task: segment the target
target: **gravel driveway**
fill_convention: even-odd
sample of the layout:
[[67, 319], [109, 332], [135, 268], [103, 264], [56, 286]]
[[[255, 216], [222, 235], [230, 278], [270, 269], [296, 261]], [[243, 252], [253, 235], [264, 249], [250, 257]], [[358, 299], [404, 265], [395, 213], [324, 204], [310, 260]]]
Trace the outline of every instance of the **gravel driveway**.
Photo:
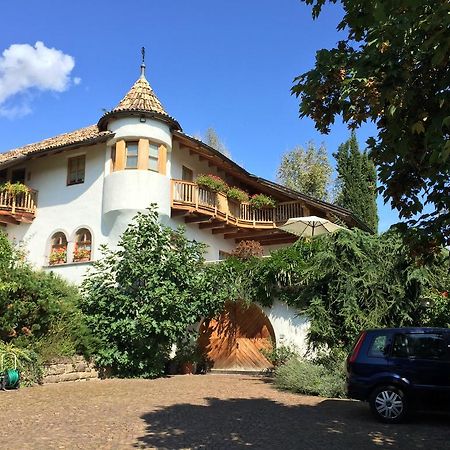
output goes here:
[[450, 419], [445, 416], [420, 415], [407, 424], [393, 426], [376, 423], [369, 413], [367, 405], [352, 401], [325, 399], [296, 395], [275, 390], [270, 383], [256, 377], [231, 375], [187, 375], [155, 380], [116, 380], [75, 382], [21, 389], [17, 391], [0, 392], [1, 417], [0, 449], [111, 449], [134, 448], [183, 449], [194, 448], [219, 449], [325, 449], [329, 450], [352, 449], [450, 449]]

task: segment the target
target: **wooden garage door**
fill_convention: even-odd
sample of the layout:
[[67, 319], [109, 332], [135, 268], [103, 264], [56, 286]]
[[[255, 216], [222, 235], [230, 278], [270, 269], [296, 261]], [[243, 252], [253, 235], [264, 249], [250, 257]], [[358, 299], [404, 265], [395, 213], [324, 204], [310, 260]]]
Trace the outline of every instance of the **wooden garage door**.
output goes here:
[[209, 362], [213, 369], [230, 370], [261, 370], [272, 367], [270, 363], [261, 353], [260, 349], [271, 349], [274, 341], [274, 334], [273, 329], [267, 317], [257, 305], [252, 304], [248, 306], [237, 302], [229, 302], [218, 319], [204, 320], [200, 328], [199, 344], [204, 356]]

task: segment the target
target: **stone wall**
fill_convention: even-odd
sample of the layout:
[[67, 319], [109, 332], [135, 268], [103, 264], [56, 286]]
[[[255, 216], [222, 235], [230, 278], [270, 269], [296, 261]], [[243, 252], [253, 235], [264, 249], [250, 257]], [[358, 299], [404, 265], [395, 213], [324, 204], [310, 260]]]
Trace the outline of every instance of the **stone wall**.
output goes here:
[[96, 370], [91, 362], [87, 362], [82, 356], [77, 356], [72, 358], [67, 358], [59, 360], [45, 366], [42, 380], [43, 384], [54, 383], [69, 381], [73, 381], [93, 379], [98, 379], [98, 371]]

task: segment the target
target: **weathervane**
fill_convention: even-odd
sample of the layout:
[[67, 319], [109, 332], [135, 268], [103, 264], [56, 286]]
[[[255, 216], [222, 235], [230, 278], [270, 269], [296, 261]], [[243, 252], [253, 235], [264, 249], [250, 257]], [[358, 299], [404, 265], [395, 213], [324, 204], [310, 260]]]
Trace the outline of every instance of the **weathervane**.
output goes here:
[[145, 47], [142, 47], [141, 50], [142, 57], [141, 70], [141, 77], [144, 77], [145, 75]]

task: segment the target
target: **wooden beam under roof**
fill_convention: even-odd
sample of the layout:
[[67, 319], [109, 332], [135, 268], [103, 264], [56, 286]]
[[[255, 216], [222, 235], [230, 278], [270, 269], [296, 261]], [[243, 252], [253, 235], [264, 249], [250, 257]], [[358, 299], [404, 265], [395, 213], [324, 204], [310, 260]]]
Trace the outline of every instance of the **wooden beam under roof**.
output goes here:
[[287, 237], [283, 239], [279, 239], [263, 240], [259, 241], [261, 245], [266, 246], [281, 244], [295, 243], [298, 238], [295, 238], [295, 236], [291, 237]]
[[223, 234], [232, 231], [236, 232], [240, 230], [241, 229], [237, 227], [232, 225], [227, 225], [225, 224], [221, 227], [219, 227], [212, 230], [212, 234]]
[[185, 223], [200, 223], [211, 222], [214, 218], [213, 216], [209, 217], [210, 216], [193, 216], [191, 217], [185, 217]]
[[224, 234], [224, 239], [248, 238], [250, 238], [253, 236], [262, 235], [277, 234], [281, 233], [277, 228], [267, 229], [250, 229], [246, 228], [246, 229], [237, 230], [236, 232]]
[[275, 233], [277, 234], [271, 233], [258, 233], [252, 236], [240, 236], [235, 238], [235, 242], [238, 243], [244, 240], [254, 240], [256, 241], [269, 240], [286, 239], [286, 235]]
[[208, 229], [213, 228], [211, 229], [222, 227], [226, 225], [226, 222], [217, 220], [216, 218], [208, 223], [200, 223], [199, 226], [200, 229]]

